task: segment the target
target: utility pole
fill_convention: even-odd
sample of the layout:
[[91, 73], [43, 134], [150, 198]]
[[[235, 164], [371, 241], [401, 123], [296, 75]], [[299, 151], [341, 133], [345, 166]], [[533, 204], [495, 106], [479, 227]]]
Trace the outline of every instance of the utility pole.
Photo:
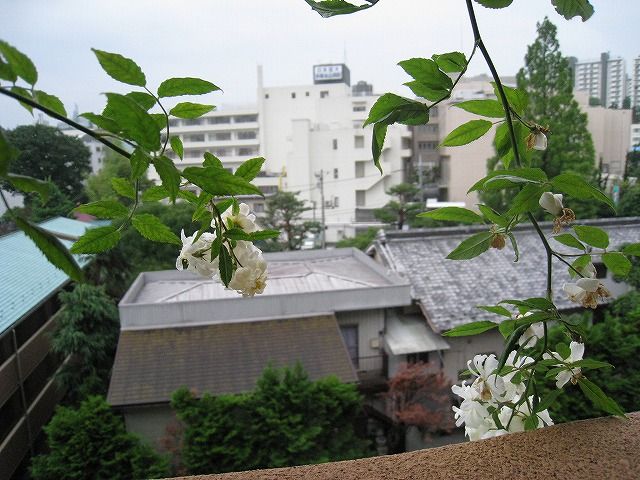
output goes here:
[[320, 169], [320, 172], [314, 174], [319, 180], [318, 185], [320, 189], [321, 201], [321, 248], [325, 249], [326, 245], [325, 236], [326, 238], [325, 212], [324, 189], [324, 184], [323, 179], [324, 175], [324, 171]]

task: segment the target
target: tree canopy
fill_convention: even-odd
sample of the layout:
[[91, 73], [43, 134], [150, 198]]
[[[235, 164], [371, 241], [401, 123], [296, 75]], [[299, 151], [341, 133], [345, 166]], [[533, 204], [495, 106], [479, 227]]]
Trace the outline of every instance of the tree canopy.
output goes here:
[[318, 231], [320, 226], [318, 222], [305, 222], [302, 218], [302, 214], [311, 209], [305, 205], [305, 201], [298, 198], [299, 192], [289, 192], [279, 191], [268, 198], [266, 202], [266, 216], [264, 222], [267, 228], [280, 230], [284, 236], [283, 240], [275, 239], [266, 242], [267, 250], [294, 250], [299, 249], [305, 233], [309, 231]]
[[367, 442], [357, 437], [354, 428], [354, 421], [360, 412], [360, 397], [354, 385], [342, 384], [335, 376], [312, 382], [299, 364], [293, 368], [275, 369], [270, 367], [266, 369], [252, 392], [240, 395], [223, 395], [215, 397], [205, 393], [199, 400], [185, 387], [173, 393], [172, 404], [178, 417], [185, 425], [182, 458], [185, 467], [192, 474], [225, 472], [250, 469], [278, 467], [349, 459], [370, 455]]

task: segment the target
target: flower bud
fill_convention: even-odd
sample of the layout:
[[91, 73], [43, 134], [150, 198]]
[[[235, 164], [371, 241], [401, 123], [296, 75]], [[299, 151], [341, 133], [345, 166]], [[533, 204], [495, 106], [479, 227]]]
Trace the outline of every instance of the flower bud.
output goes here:
[[562, 202], [563, 198], [563, 194], [554, 194], [551, 192], [544, 192], [539, 199], [539, 203], [542, 208], [546, 211], [552, 215], [557, 216], [561, 214], [563, 209], [563, 204]]
[[540, 150], [541, 151], [546, 150], [548, 142], [547, 137], [544, 133], [540, 132], [539, 132], [534, 135], [532, 148], [536, 150]]
[[506, 244], [506, 240], [504, 235], [500, 234], [495, 234], [492, 238], [491, 243], [491, 247], [500, 250], [504, 248]]

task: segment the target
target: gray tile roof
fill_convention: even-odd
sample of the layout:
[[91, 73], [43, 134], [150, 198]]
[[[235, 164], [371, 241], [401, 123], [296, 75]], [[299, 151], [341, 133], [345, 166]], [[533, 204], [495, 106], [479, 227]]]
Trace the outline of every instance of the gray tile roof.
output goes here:
[[245, 392], [253, 389], [264, 369], [271, 363], [275, 368], [300, 362], [313, 381], [333, 374], [344, 382], [356, 382], [357, 378], [339, 330], [335, 316], [324, 315], [312, 317], [211, 325], [181, 328], [170, 328], [122, 331], [120, 337], [107, 399], [114, 406], [168, 402], [176, 389], [184, 385], [200, 394], [208, 392], [214, 395]]
[[[476, 308], [477, 305], [492, 305], [503, 299], [522, 299], [537, 296], [545, 296], [546, 282], [546, 258], [542, 244], [532, 228], [522, 227], [515, 232], [521, 256], [518, 262], [514, 263], [514, 253], [509, 243], [506, 248], [500, 251], [493, 249], [471, 260], [461, 261], [449, 260], [445, 258], [463, 239], [483, 229], [483, 227], [452, 227], [426, 230], [416, 230], [404, 232], [388, 232], [371, 246], [378, 252], [382, 261], [410, 281], [412, 286], [412, 296], [421, 303], [428, 319], [436, 330], [443, 331], [468, 322], [485, 319], [496, 320], [497, 316]], [[609, 232], [611, 248], [626, 243], [640, 241], [640, 218], [611, 219], [582, 221], [576, 223], [599, 226]], [[568, 301], [562, 290], [562, 284], [570, 280], [566, 266], [554, 258], [553, 294], [556, 305], [561, 309], [569, 309], [577, 306]], [[569, 253], [571, 249], [551, 240], [552, 248]], [[542, 223], [543, 231], [550, 237], [551, 224]]]

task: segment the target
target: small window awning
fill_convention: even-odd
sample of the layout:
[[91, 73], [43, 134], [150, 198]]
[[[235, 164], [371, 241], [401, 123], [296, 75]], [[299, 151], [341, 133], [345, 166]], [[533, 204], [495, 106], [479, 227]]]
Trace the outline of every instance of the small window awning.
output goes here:
[[388, 319], [385, 337], [385, 341], [392, 354], [399, 355], [422, 352], [426, 352], [449, 349], [450, 345], [439, 335], [433, 332], [424, 319], [424, 318], [418, 315], [398, 315], [392, 314]]

